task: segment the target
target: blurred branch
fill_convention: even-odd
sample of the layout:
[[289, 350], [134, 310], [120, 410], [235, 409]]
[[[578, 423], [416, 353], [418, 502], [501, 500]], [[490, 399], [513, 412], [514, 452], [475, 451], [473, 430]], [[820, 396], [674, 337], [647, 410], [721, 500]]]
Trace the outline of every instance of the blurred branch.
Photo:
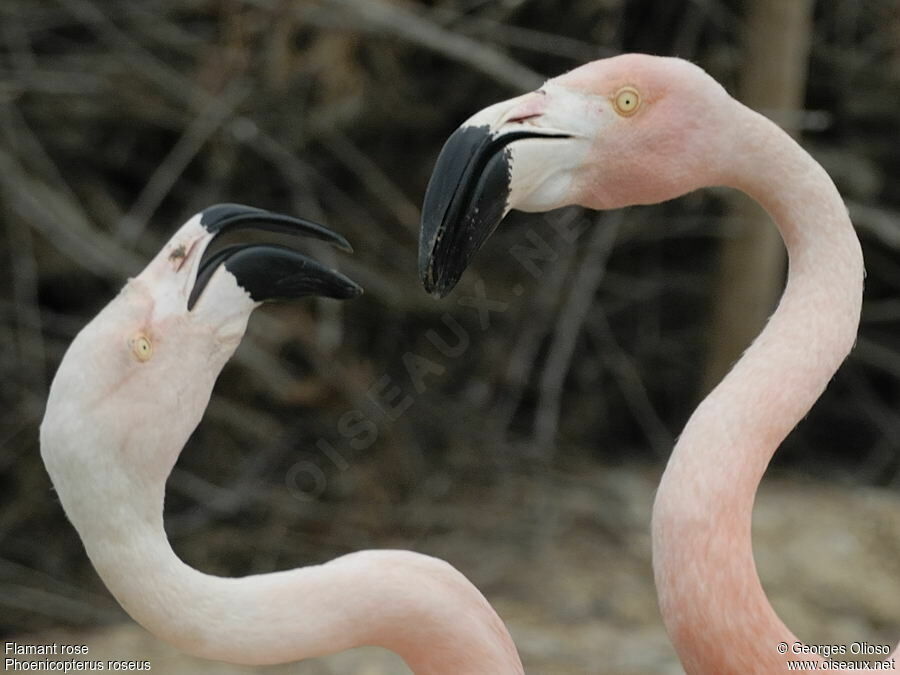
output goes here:
[[629, 409], [644, 433], [651, 448], [659, 458], [665, 459], [674, 445], [674, 439], [652, 402], [635, 361], [621, 346], [614, 336], [607, 316], [601, 307], [592, 314], [589, 327], [591, 334], [600, 344], [599, 350], [618, 383], [620, 391]]
[[98, 623], [110, 623], [123, 620], [124, 614], [120, 609], [104, 607], [70, 598], [39, 588], [34, 588], [18, 584], [0, 583], [0, 605], [11, 611], [36, 613], [67, 625], [90, 625]]
[[124, 277], [134, 273], [142, 267], [142, 258], [123, 248], [91, 226], [87, 216], [77, 203], [39, 180], [31, 178], [15, 158], [0, 149], [0, 185], [4, 190], [5, 197], [12, 210], [44, 236], [47, 241], [72, 262], [94, 274], [119, 281]]
[[190, 163], [209, 139], [233, 114], [236, 108], [250, 94], [250, 88], [240, 81], [231, 83], [221, 97], [211, 97], [204, 102], [203, 107], [150, 177], [145, 186], [129, 210], [120, 221], [116, 237], [126, 246], [132, 246], [142, 233], [150, 219]]
[[863, 230], [875, 237], [883, 244], [895, 250], [900, 250], [900, 212], [893, 211], [883, 208], [848, 200], [847, 203], [851, 218], [854, 224], [858, 229]]
[[900, 353], [895, 349], [880, 344], [869, 338], [859, 337], [851, 354], [853, 359], [862, 362], [896, 378], [900, 380]]
[[53, 188], [63, 193], [65, 198], [77, 204], [77, 196], [60, 171], [56, 163], [47, 151], [43, 142], [28, 124], [18, 107], [13, 105], [0, 106], [0, 114], [2, 114], [2, 129], [9, 148], [20, 158], [27, 158], [31, 166], [41, 173], [45, 179], [50, 181]]
[[[539, 351], [544, 339], [551, 329], [565, 287], [565, 283], [575, 259], [576, 247], [570, 245], [546, 272], [538, 285], [536, 297], [528, 307], [523, 309], [524, 315], [519, 323], [519, 329], [513, 333], [518, 336], [509, 352], [509, 356], [502, 379], [502, 390], [488, 418], [493, 420], [493, 433], [502, 441], [506, 440], [511, 425], [522, 402], [531, 372], [535, 369]], [[567, 213], [566, 218], [577, 218], [579, 211]]]
[[[301, 8], [297, 10], [300, 18], [311, 24], [336, 29], [347, 29], [349, 19], [353, 29], [401, 39], [467, 65], [487, 75], [496, 81], [518, 91], [527, 91], [539, 87], [546, 78], [499, 51], [467, 36], [441, 27], [440, 23], [427, 16], [425, 11], [417, 12], [396, 4], [388, 4], [380, 0], [321, 0], [322, 6], [333, 11], [324, 13], [321, 9]], [[247, 4], [272, 9], [276, 5], [270, 0], [241, 0]]]
[[39, 272], [31, 233], [21, 219], [9, 216], [6, 220], [7, 239], [11, 253], [13, 284], [13, 299], [15, 303], [17, 342], [22, 383], [43, 394], [47, 385], [45, 350], [38, 289], [39, 283]]
[[176, 71], [165, 64], [114, 24], [107, 14], [89, 0], [58, 0], [62, 5], [87, 26], [91, 28], [122, 58], [166, 91], [177, 92], [182, 101], [190, 102], [190, 97], [197, 87]]
[[94, 593], [76, 585], [62, 581], [47, 573], [4, 558], [0, 558], [0, 578], [7, 583], [18, 583], [24, 586], [35, 587], [40, 587], [53, 594], [70, 598], [74, 598], [76, 602], [84, 603], [93, 607], [98, 607], [102, 611], [115, 611], [116, 603], [107, 595]]
[[[186, 56], [191, 57], [205, 44], [204, 36], [193, 31], [187, 30], [168, 18], [165, 12], [166, 7], [159, 7], [161, 3], [144, 0], [120, 0], [116, 4], [128, 18], [131, 27], [170, 49], [176, 50]], [[180, 1], [175, 5], [169, 6], [185, 9], [186, 2]]]
[[418, 225], [420, 218], [419, 208], [407, 197], [399, 187], [372, 159], [357, 148], [348, 137], [336, 130], [323, 134], [320, 140], [329, 148], [336, 158], [340, 161], [359, 178], [373, 199], [383, 204], [398, 222], [414, 237], [418, 237]]
[[583, 256], [558, 318], [546, 361], [541, 375], [539, 387], [539, 402], [534, 425], [534, 442], [545, 456], [549, 456], [557, 431], [565, 379], [570, 369], [576, 344], [589, 310], [606, 270], [606, 263], [610, 255], [623, 215], [621, 210], [608, 215], [599, 217], [599, 221], [592, 224]]
[[490, 18], [461, 13], [448, 8], [439, 6], [431, 10], [431, 15], [442, 23], [447, 30], [451, 30], [448, 24], [454, 24], [453, 30], [481, 40], [488, 40], [508, 46], [549, 55], [567, 58], [580, 63], [617, 54], [616, 50], [600, 45], [596, 45], [564, 35], [550, 33], [545, 31], [517, 26]]
[[872, 383], [857, 370], [845, 369], [840, 376], [848, 383], [856, 405], [879, 432], [881, 439], [862, 460], [849, 470], [855, 479], [867, 483], [880, 482], [885, 471], [897, 462], [896, 439], [900, 437], [900, 415], [882, 401]]

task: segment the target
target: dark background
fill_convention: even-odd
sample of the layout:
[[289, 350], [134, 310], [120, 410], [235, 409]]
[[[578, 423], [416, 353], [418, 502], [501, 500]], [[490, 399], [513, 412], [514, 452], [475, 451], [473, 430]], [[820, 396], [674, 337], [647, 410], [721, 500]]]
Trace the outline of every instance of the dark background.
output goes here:
[[[524, 566], [556, 501], [612, 474], [622, 501], [651, 499], [645, 492], [628, 493], [630, 475], [654, 482], [680, 429], [701, 396], [709, 352], [720, 337], [711, 318], [721, 279], [718, 251], [740, 226], [727, 190], [706, 191], [666, 204], [601, 215], [570, 209], [542, 216], [513, 214], [488, 243], [454, 295], [439, 303], [422, 292], [415, 270], [419, 209], [431, 168], [444, 139], [473, 112], [582, 63], [627, 50], [691, 58], [737, 94], [756, 47], [747, 38], [748, 17], [760, 5], [750, 0], [446, 0], [431, 2], [120, 0], [5, 0], [0, 6], [0, 514], [0, 632], [8, 636], [122, 621], [60, 509], [40, 461], [37, 434], [49, 382], [70, 340], [192, 213], [215, 202], [236, 201], [316, 219], [345, 234], [356, 249], [352, 257], [312, 245], [310, 250], [363, 284], [367, 293], [353, 302], [310, 301], [258, 311], [244, 344], [219, 381], [210, 408], [170, 479], [166, 510], [172, 544], [190, 563], [215, 574], [247, 574], [320, 561], [360, 548], [398, 545], [441, 554], [481, 581], [465, 561], [491, 557], [484, 539], [468, 540], [465, 533], [485, 529], [519, 553], [500, 567]], [[889, 513], [897, 513], [900, 482], [900, 302], [900, 9], [890, 0], [818, 0], [796, 44], [809, 46], [800, 111], [763, 110], [792, 129], [835, 178], [858, 228], [867, 260], [866, 296], [858, 345], [812, 412], [774, 458], [773, 472], [841, 494], [878, 494]], [[579, 517], [587, 524], [573, 538], [598, 537], [610, 543], [610, 556], [630, 554], [607, 488], [598, 489]], [[531, 232], [551, 243], [556, 259], [530, 274], [511, 253]], [[573, 243], [566, 243], [553, 226], [587, 220], [590, 227]], [[486, 328], [471, 301], [482, 293], [495, 302]], [[897, 549], [900, 531], [889, 524], [885, 544]], [[458, 349], [442, 354], [430, 330]], [[525, 513], [535, 527], [511, 525]], [[405, 413], [386, 411], [408, 397]]]

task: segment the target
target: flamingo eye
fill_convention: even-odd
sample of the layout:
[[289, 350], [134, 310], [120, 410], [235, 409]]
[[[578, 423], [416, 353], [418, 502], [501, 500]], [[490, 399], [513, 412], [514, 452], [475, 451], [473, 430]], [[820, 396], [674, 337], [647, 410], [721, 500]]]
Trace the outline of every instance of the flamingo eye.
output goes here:
[[139, 333], [130, 340], [129, 343], [133, 354], [136, 359], [141, 362], [146, 362], [152, 357], [153, 351], [152, 344], [149, 338], [144, 333]]
[[633, 87], [624, 87], [617, 91], [613, 98], [613, 104], [616, 112], [623, 116], [630, 116], [637, 112], [641, 102], [640, 93]]

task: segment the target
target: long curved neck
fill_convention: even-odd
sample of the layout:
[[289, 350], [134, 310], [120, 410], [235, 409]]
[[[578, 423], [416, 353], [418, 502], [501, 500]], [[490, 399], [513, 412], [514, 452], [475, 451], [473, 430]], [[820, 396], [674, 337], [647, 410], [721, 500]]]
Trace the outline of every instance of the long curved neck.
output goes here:
[[654, 568], [663, 618], [687, 673], [768, 673], [784, 671], [787, 657], [779, 655], [776, 648], [781, 640], [790, 644], [796, 639], [776, 615], [761, 586], [752, 555], [751, 525], [754, 497], [766, 467], [781, 442], [816, 401], [854, 343], [859, 319], [864, 271], [860, 247], [842, 199], [825, 171], [786, 134], [762, 117], [738, 105], [725, 181], [761, 202], [777, 224], [789, 253], [789, 278], [779, 306], [760, 335], [718, 387], [700, 404], [684, 429], [662, 478], [653, 511]]
[[85, 467], [56, 471], [54, 462], [47, 463], [64, 508], [81, 536], [93, 564], [111, 592], [132, 617], [157, 636], [190, 653], [212, 659], [252, 665], [290, 662], [364, 645], [383, 646], [399, 654], [417, 675], [482, 675], [486, 673], [518, 674], [524, 672], [506, 627], [482, 595], [460, 572], [442, 560], [407, 551], [366, 551], [350, 554], [323, 564], [281, 572], [238, 578], [225, 578], [204, 574], [183, 563], [170, 548], [163, 526], [164, 484], [150, 484], [138, 476], [114, 465]]

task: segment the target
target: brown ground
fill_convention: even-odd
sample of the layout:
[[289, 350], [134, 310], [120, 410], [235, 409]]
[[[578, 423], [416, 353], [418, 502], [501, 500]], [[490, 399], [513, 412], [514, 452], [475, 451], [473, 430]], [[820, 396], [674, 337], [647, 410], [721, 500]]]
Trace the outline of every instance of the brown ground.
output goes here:
[[[451, 559], [485, 592], [510, 627], [528, 672], [553, 675], [614, 673], [618, 675], [682, 672], [666, 637], [657, 610], [650, 563], [649, 515], [657, 476], [643, 469], [620, 468], [547, 475], [536, 486], [534, 477], [510, 479], [502, 489], [469, 487], [449, 502], [420, 515], [440, 521], [416, 548]], [[824, 485], [794, 478], [768, 479], [758, 497], [754, 526], [755, 552], [763, 582], [780, 615], [805, 642], [818, 644], [860, 641], [893, 645], [900, 634], [900, 497], [894, 492]], [[93, 633], [34, 637], [31, 642], [58, 641], [89, 644], [91, 658], [150, 660], [154, 674], [270, 672], [277, 673], [379, 675], [408, 672], [394, 656], [380, 650], [361, 650], [303, 664], [253, 670], [186, 658], [130, 623]]]

